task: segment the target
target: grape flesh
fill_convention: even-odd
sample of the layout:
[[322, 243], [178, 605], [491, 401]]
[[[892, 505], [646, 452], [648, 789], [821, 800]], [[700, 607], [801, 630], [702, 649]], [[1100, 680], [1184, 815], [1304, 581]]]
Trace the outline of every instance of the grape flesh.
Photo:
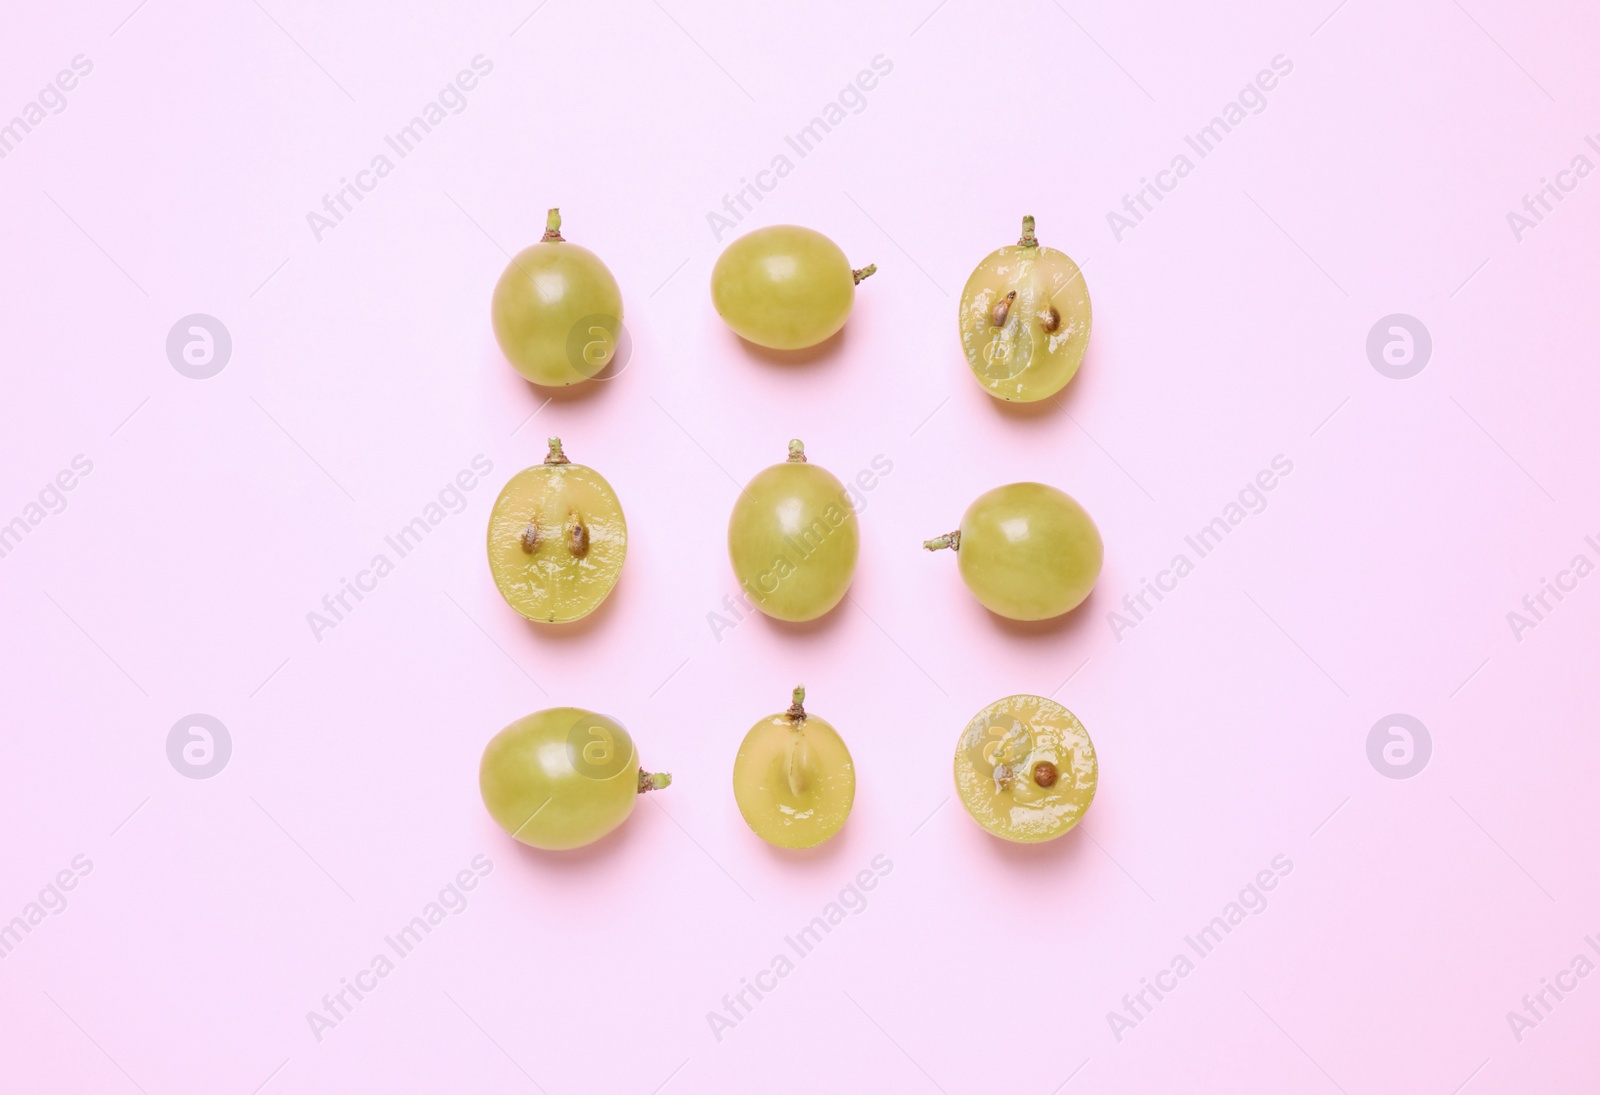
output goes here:
[[544, 239], [519, 252], [506, 267], [494, 289], [491, 308], [492, 326], [503, 354], [525, 379], [542, 386], [567, 386], [591, 379], [604, 369], [615, 353], [623, 312], [620, 290], [608, 267], [591, 251], [561, 238], [559, 210], [551, 209]]
[[1054, 395], [1073, 378], [1083, 358], [1089, 337], [1092, 315], [1088, 292], [1079, 266], [1063, 252], [1039, 245], [1033, 235], [1033, 217], [1026, 217], [1020, 243], [997, 249], [979, 263], [965, 284], [959, 308], [959, 328], [963, 348], [973, 374], [991, 395], [1009, 401], [1032, 402]]
[[1030, 621], [1054, 618], [1074, 608], [1090, 595], [1103, 564], [1103, 542], [1093, 520], [1074, 498], [1051, 486], [1037, 483], [1014, 483], [984, 492], [966, 509], [958, 533], [926, 542], [928, 548], [955, 547], [962, 578], [981, 604], [994, 613], [1014, 620]]
[[1093, 744], [1081, 723], [1069, 710], [1049, 699], [1031, 695], [1014, 695], [995, 702], [975, 716], [958, 739], [954, 759], [954, 774], [957, 791], [968, 813], [988, 832], [1013, 842], [1036, 843], [1057, 838], [1078, 824], [1093, 801], [1099, 772]]
[[503, 830], [524, 844], [551, 850], [571, 849], [592, 843], [621, 825], [633, 810], [638, 794], [668, 785], [670, 776], [642, 773], [632, 738], [620, 724], [604, 715], [572, 706], [542, 710], [513, 722], [494, 736], [486, 746], [480, 764], [480, 791], [486, 808]]
[[733, 241], [718, 258], [712, 274], [712, 299], [717, 312], [737, 335], [760, 346], [781, 350], [803, 349], [825, 341], [843, 326], [852, 308], [856, 284], [875, 270], [875, 266], [853, 272], [842, 250], [825, 235], [804, 227], [783, 225], [760, 228]]
[[850, 812], [855, 792], [855, 777], [851, 754], [832, 724], [803, 710], [804, 688], [797, 688], [790, 710], [758, 721], [744, 737], [736, 758], [733, 775], [734, 794], [742, 816], [755, 834], [775, 846], [795, 849], [812, 847], [832, 837], [844, 824]]
[[617, 495], [604, 477], [589, 467], [567, 462], [558, 438], [552, 438], [547, 462], [519, 471], [502, 489], [491, 512], [487, 537], [488, 560], [496, 586], [507, 603], [524, 617], [543, 623], [566, 623], [585, 617], [603, 602], [617, 582], [627, 549], [627, 526]]
[[751, 480], [736, 502], [729, 522], [729, 554], [735, 574], [753, 606], [775, 619], [798, 623], [816, 618], [835, 607], [849, 589], [859, 549], [859, 528], [853, 505], [842, 483], [825, 469], [806, 462], [801, 442], [793, 441], [789, 461], [766, 468]]

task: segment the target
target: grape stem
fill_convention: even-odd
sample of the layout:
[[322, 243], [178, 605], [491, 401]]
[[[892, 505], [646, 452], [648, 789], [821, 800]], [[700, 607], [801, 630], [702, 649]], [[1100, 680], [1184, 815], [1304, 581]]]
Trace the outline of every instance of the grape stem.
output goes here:
[[548, 210], [545, 231], [540, 242], [563, 242], [564, 240], [560, 232], [561, 220], [559, 208], [552, 208]]
[[789, 442], [788, 449], [788, 456], [787, 461], [793, 463], [804, 463], [808, 461], [805, 455], [803, 442], [798, 439], [793, 439]]
[[544, 461], [545, 465], [562, 465], [570, 463], [562, 448], [561, 438], [552, 436], [548, 441], [549, 452]]
[[801, 722], [807, 717], [803, 706], [805, 695], [805, 689], [803, 685], [799, 685], [794, 688], [792, 695], [792, 703], [785, 714], [793, 722]]
[[1022, 222], [1022, 235], [1018, 242], [1019, 247], [1031, 248], [1040, 246], [1035, 236], [1035, 224], [1033, 215], [1024, 215]]
[[854, 283], [858, 285], [872, 275], [877, 272], [876, 264], [870, 264], [862, 268], [853, 270], [852, 271]]
[[651, 791], [664, 789], [671, 784], [672, 778], [670, 774], [664, 773], [649, 773], [641, 768], [639, 772], [638, 787], [638, 793], [643, 794]]
[[925, 549], [935, 551], [947, 548], [953, 550], [959, 551], [961, 536], [961, 531], [957, 530], [924, 542]]

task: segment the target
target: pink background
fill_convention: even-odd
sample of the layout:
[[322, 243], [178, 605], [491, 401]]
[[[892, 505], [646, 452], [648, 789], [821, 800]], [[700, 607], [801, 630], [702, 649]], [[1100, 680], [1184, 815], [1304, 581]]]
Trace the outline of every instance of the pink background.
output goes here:
[[[1600, 537], [1593, 312], [1600, 179], [1586, 178], [1518, 242], [1506, 218], [1600, 128], [1593, 7], [1491, 0], [1154, 6], [1087, 2], [811, 4], [780, 16], [710, 0], [387, 5], [357, 12], [294, 1], [12, 6], [0, 30], [0, 122], [82, 54], [94, 68], [0, 163], [6, 395], [0, 402], [0, 523], [12, 520], [80, 453], [93, 468], [2, 560], [1, 925], [85, 857], [65, 902], [0, 959], [0, 1088], [52, 1092], [606, 1091], [1592, 1092], [1600, 1066], [1600, 978], [1587, 978], [1519, 1041], [1506, 1017], [1600, 936], [1594, 668], [1600, 577], [1588, 577], [1519, 641], [1506, 616]], [[795, 437], [842, 478], [885, 458], [894, 468], [867, 496], [852, 599], [820, 624], [793, 630], [756, 617], [715, 635], [708, 618], [735, 589], [723, 543], [735, 490]], [[487, 737], [517, 716], [561, 702], [610, 712], [677, 781], [606, 842], [566, 857], [515, 847], [481, 809], [475, 767]], [[494, 493], [557, 433], [625, 502], [632, 540], [620, 586], [590, 622], [560, 631], [526, 625], [495, 594], [481, 544]], [[738, 226], [803, 222], [878, 268], [841, 339], [802, 363], [761, 358], [719, 324], [705, 288], [719, 243], [706, 215], [785, 151], [795, 167]], [[968, 376], [955, 334], [955, 302], [974, 263], [1015, 236], [1022, 212], [1085, 266], [1097, 314], [1086, 365], [1061, 400], [1023, 411], [995, 404]], [[499, 360], [486, 309], [507, 252], [533, 241], [550, 204], [623, 286], [634, 352], [620, 376], [548, 403]], [[1093, 599], [1059, 626], [1009, 626], [976, 606], [949, 558], [920, 551], [984, 488], [1033, 477], [1067, 488], [1100, 523], [1108, 562]], [[951, 799], [952, 743], [980, 707], [1018, 690], [1059, 696], [1098, 744], [1102, 790], [1078, 832], [1038, 849], [993, 841]], [[728, 784], [736, 742], [800, 680], [854, 750], [860, 794], [843, 835], [811, 855], [779, 854], [742, 825]], [[481, 53], [493, 72], [320, 243], [305, 218]], [[494, 471], [335, 628], [315, 638], [306, 618], [481, 453]], [[1294, 471], [1134, 629], [1115, 636], [1108, 616], [1281, 453]], [[1119, 243], [1106, 219], [1280, 53], [1294, 70]], [[307, 1019], [480, 854], [492, 865], [467, 901], [318, 1042]], [[1267, 901], [1119, 1040], [1107, 1019], [1279, 855], [1292, 864]], [[866, 900], [720, 1040], [707, 1019], [879, 855], [892, 866]], [[1418, 317], [1435, 347], [1419, 376], [1391, 381], [1368, 362], [1367, 331], [1391, 312]], [[183, 779], [165, 753], [169, 728], [194, 711], [225, 723], [234, 752], [213, 779]], [[192, 312], [226, 324], [233, 356], [213, 379], [188, 380], [167, 361], [167, 331]], [[1367, 757], [1368, 730], [1395, 711], [1426, 725], [1433, 757], [1412, 779], [1387, 779]], [[785, 144], [881, 53], [893, 68], [805, 159]]]

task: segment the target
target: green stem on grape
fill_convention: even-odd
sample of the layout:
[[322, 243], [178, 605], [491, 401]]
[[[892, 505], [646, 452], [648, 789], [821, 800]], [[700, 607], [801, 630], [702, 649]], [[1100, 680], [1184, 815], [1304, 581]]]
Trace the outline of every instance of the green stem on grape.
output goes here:
[[948, 548], [959, 551], [961, 536], [961, 531], [957, 530], [924, 542], [925, 549], [935, 551]]
[[1022, 235], [1018, 242], [1019, 247], [1031, 248], [1039, 246], [1038, 241], [1035, 236], [1035, 224], [1033, 215], [1024, 215], [1022, 222]]
[[671, 784], [672, 778], [670, 774], [664, 773], [649, 773], [641, 768], [639, 772], [638, 787], [638, 793], [643, 794], [651, 791], [664, 789]]
[[545, 232], [540, 242], [563, 242], [564, 240], [560, 232], [561, 220], [559, 208], [552, 208], [548, 210]]
[[562, 465], [571, 463], [562, 450], [561, 438], [552, 436], [548, 441], [549, 452], [544, 461], [548, 465]]
[[789, 442], [788, 449], [788, 456], [787, 461], [793, 463], [804, 463], [808, 461], [805, 455], [803, 442], [798, 439], [793, 439]]
[[854, 283], [858, 285], [866, 279], [876, 273], [877, 269], [876, 264], [870, 264], [865, 267], [858, 269], [852, 271]]
[[786, 713], [787, 717], [793, 722], [803, 721], [807, 716], [803, 706], [805, 695], [805, 689], [803, 685], [799, 685], [794, 688], [792, 695], [792, 703]]

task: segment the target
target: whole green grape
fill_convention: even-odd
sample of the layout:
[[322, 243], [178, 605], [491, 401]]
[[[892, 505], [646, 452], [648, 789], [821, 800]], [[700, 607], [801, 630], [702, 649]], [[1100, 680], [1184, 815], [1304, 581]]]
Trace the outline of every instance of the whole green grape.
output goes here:
[[559, 850], [579, 847], [596, 841], [620, 825], [632, 811], [639, 794], [668, 786], [671, 776], [642, 771], [632, 738], [620, 724], [606, 716], [572, 706], [542, 710], [513, 722], [494, 736], [486, 746], [480, 764], [480, 791], [486, 808], [500, 827], [520, 842], [542, 849]]
[[1073, 713], [1048, 698], [1030, 695], [1013, 695], [990, 704], [973, 718], [958, 740], [954, 757], [954, 775], [957, 791], [968, 813], [990, 833], [1014, 842], [1035, 843], [1057, 838], [1077, 825], [1093, 801], [1098, 781], [1097, 757], [1087, 731]]
[[595, 377], [613, 359], [620, 335], [623, 309], [619, 287], [608, 268], [592, 251], [562, 239], [559, 209], [550, 209], [543, 239], [519, 252], [505, 268], [493, 292], [491, 314], [495, 336], [508, 361], [528, 380], [542, 386], [567, 386]]
[[627, 549], [627, 526], [619, 500], [608, 481], [594, 469], [568, 461], [559, 438], [549, 438], [549, 453], [542, 464], [522, 470], [509, 480], [494, 503], [488, 524], [487, 544], [491, 574], [504, 600], [524, 617], [543, 623], [564, 623], [583, 618], [603, 602], [617, 582]]
[[790, 441], [788, 461], [768, 467], [754, 477], [739, 496], [730, 517], [728, 537], [730, 558], [736, 576], [752, 604], [771, 618], [800, 623], [820, 617], [840, 602], [851, 582], [859, 548], [859, 530], [854, 508], [842, 482], [824, 469], [807, 462], [801, 441]]
[[1023, 234], [1016, 245], [999, 248], [979, 263], [965, 285], [959, 307], [959, 330], [964, 351], [973, 374], [991, 395], [1004, 400], [1030, 402], [1053, 396], [1073, 378], [1084, 356], [1092, 319], [1089, 295], [1079, 266], [1065, 253], [1040, 245], [1034, 235], [1034, 218], [1023, 217]]
[[925, 542], [928, 550], [956, 549], [961, 577], [982, 605], [998, 615], [1025, 622], [1056, 617], [1079, 605], [1095, 586], [1103, 564], [1103, 544], [1097, 527], [1082, 506], [1066, 493], [1045, 484], [1026, 482], [997, 487], [977, 497], [964, 513], [959, 530]]
[[850, 752], [832, 724], [804, 710], [805, 688], [795, 687], [790, 709], [757, 722], [743, 739], [735, 761], [733, 776], [734, 795], [743, 818], [756, 834], [774, 846], [797, 849], [812, 847], [832, 837], [844, 824], [850, 812], [855, 792], [855, 776]]
[[760, 346], [781, 350], [801, 349], [821, 343], [842, 328], [852, 308], [856, 285], [876, 271], [875, 264], [853, 271], [842, 250], [827, 237], [811, 229], [787, 224], [757, 229], [735, 240], [725, 249], [714, 266], [711, 287], [714, 306], [726, 323], [741, 337]]

